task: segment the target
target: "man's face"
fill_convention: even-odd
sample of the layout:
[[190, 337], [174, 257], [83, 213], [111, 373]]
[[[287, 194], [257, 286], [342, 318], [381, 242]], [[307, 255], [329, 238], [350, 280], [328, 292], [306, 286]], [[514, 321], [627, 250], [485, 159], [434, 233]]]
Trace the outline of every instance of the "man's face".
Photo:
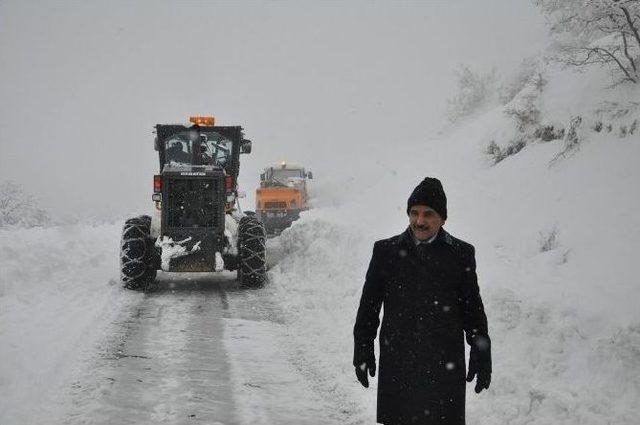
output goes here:
[[420, 240], [426, 240], [434, 236], [443, 225], [444, 221], [438, 213], [430, 207], [422, 205], [415, 205], [410, 208], [409, 215], [410, 226], [416, 238]]

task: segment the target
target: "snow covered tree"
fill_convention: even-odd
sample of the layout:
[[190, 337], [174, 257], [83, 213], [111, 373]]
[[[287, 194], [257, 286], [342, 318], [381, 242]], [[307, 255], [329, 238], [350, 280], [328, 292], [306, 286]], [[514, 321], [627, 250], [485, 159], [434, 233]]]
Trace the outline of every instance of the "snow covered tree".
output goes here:
[[476, 112], [480, 111], [494, 102], [497, 97], [497, 80], [495, 68], [485, 74], [473, 72], [469, 67], [462, 65], [457, 72], [457, 94], [448, 100], [448, 107], [447, 114], [450, 122], [456, 122]]
[[10, 181], [0, 184], [0, 227], [11, 226], [29, 227], [42, 226], [48, 224], [50, 220], [46, 212], [37, 206], [35, 199], [32, 196], [25, 194], [22, 185]]
[[513, 100], [520, 91], [529, 85], [532, 80], [535, 79], [540, 82], [543, 80], [542, 75], [544, 66], [540, 57], [535, 56], [523, 59], [515, 71], [510, 75], [506, 76], [499, 89], [499, 99], [501, 104], [506, 104]]
[[640, 83], [640, 0], [534, 0], [534, 2], [549, 19], [551, 24], [550, 31], [555, 39], [556, 55], [555, 59], [567, 64], [580, 67], [595, 64], [606, 66], [613, 71], [616, 84], [625, 82]]

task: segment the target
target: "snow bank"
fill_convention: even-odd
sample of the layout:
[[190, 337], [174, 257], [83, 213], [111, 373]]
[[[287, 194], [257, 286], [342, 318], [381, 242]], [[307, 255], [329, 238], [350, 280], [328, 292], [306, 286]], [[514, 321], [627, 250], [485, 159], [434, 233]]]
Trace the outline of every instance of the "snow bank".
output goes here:
[[136, 301], [142, 295], [122, 290], [118, 278], [119, 265], [118, 261], [119, 243], [122, 223], [97, 226], [65, 226], [45, 228], [0, 230], [0, 342], [0, 424], [25, 424], [34, 416], [53, 408], [50, 401], [57, 391], [72, 375], [85, 349], [89, 349], [104, 336], [105, 327], [123, 307]]
[[[565, 140], [529, 140], [522, 150], [494, 165], [485, 149], [492, 140], [504, 145], [517, 132], [514, 117], [506, 115], [502, 106], [436, 140], [394, 144], [393, 155], [377, 156], [369, 164], [354, 168], [341, 184], [316, 182], [316, 207], [270, 244], [283, 258], [270, 272], [275, 299], [283, 307], [299, 358], [318, 377], [320, 388], [352, 413], [354, 423], [373, 423], [375, 412], [375, 387], [365, 390], [356, 382], [351, 365], [352, 347], [351, 333], [364, 276], [374, 240], [400, 233], [407, 226], [406, 200], [411, 190], [424, 176], [438, 176], [443, 182], [449, 203], [449, 218], [446, 227], [451, 233], [477, 246], [478, 271], [493, 340], [494, 374], [491, 390], [480, 395], [468, 394], [468, 424], [636, 424], [640, 411], [640, 314], [636, 301], [640, 294], [634, 263], [640, 240], [637, 187], [640, 176], [640, 131], [628, 135], [616, 130], [640, 117], [638, 109], [616, 114], [640, 98], [638, 89], [605, 91], [606, 77], [595, 72], [577, 76], [562, 70], [550, 73], [536, 103], [540, 111], [540, 122], [566, 122], [576, 114], [582, 117], [578, 144], [568, 153]], [[612, 131], [595, 131], [594, 124], [603, 119], [611, 124]]]
[[[351, 327], [355, 318], [354, 306], [358, 301], [362, 272], [368, 263], [372, 240], [365, 238], [366, 234], [350, 228], [338, 219], [307, 217], [286, 231], [268, 247], [268, 251], [278, 251], [283, 258], [270, 273], [271, 284], [275, 299], [282, 308], [290, 330], [292, 346], [299, 369], [306, 372], [318, 391], [330, 398], [334, 406], [354, 423], [375, 423], [375, 417], [369, 408], [376, 403], [372, 392], [362, 392], [355, 386], [351, 363], [352, 347]], [[321, 211], [314, 211], [314, 215], [320, 215]]]

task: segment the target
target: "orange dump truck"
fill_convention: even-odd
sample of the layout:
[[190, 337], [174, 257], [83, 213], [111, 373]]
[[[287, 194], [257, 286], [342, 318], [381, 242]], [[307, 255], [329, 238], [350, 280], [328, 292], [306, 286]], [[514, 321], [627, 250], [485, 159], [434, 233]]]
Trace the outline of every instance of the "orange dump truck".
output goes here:
[[307, 180], [313, 178], [312, 172], [306, 171], [303, 167], [283, 162], [277, 165], [265, 168], [260, 176], [260, 187], [256, 192], [256, 212], [268, 235], [277, 235], [284, 229], [290, 226], [292, 222], [298, 219], [301, 211], [308, 209], [308, 201]]

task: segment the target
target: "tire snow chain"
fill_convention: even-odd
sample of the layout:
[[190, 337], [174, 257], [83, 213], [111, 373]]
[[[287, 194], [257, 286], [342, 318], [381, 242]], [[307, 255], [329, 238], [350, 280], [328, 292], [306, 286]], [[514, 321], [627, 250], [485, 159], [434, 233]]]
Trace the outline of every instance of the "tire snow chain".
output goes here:
[[[121, 260], [122, 266], [128, 265], [132, 263], [138, 263], [143, 265], [141, 272], [133, 276], [128, 276], [122, 272], [123, 266], [121, 269], [121, 279], [123, 283], [127, 284], [132, 281], [143, 276], [146, 272], [147, 267], [144, 261], [148, 253], [147, 243], [145, 239], [147, 224], [138, 219], [133, 219], [126, 222], [123, 231], [123, 237], [121, 240]], [[143, 255], [139, 258], [132, 258], [128, 256], [128, 248], [125, 252], [125, 244], [131, 241], [142, 241], [144, 250]], [[132, 238], [124, 238], [124, 235], [129, 233], [133, 229], [134, 229], [143, 236], [142, 237]]]
[[[249, 270], [249, 274], [253, 274], [260, 275], [264, 273], [264, 267], [258, 268], [249, 267], [246, 260], [249, 260], [257, 257], [260, 258], [260, 255], [266, 251], [266, 245], [265, 234], [262, 226], [260, 226], [258, 221], [252, 220], [245, 224], [245, 231], [248, 237], [243, 242], [243, 249], [247, 251], [250, 255], [245, 258], [244, 264]], [[261, 249], [260, 251], [256, 251], [247, 247], [249, 241], [257, 241]]]

